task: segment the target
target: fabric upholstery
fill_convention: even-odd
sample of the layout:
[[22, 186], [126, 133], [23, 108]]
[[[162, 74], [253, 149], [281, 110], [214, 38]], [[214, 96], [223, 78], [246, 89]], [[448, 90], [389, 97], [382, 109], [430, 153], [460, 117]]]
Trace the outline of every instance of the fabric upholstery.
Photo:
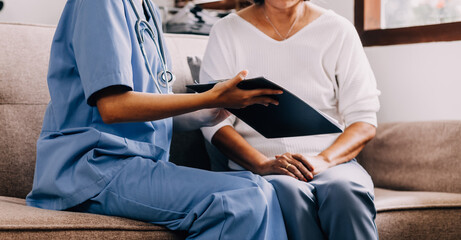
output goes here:
[[173, 92], [178, 93], [183, 93], [187, 92], [185, 85], [189, 84], [193, 84], [193, 82], [187, 59], [188, 56], [196, 56], [202, 58], [208, 41], [208, 37], [204, 36], [193, 35], [175, 34], [166, 34], [165, 41], [170, 54], [171, 58], [174, 59], [172, 68], [172, 72], [176, 75], [176, 81], [173, 87]]
[[378, 212], [394, 211], [399, 210], [425, 209], [444, 208], [461, 208], [461, 194], [455, 193], [428, 192], [408, 191], [396, 191], [385, 189], [379, 188], [375, 188], [375, 204]]
[[44, 239], [48, 240], [53, 239], [59, 240], [66, 239], [76, 239], [81, 240], [86, 239], [90, 240], [99, 239], [112, 239], [116, 240], [123, 239], [138, 239], [147, 240], [151, 239], [164, 240], [176, 240], [183, 239], [186, 237], [177, 236], [178, 234], [174, 232], [162, 230], [151, 231], [137, 230], [120, 230], [112, 229], [108, 230], [102, 229], [91, 230], [79, 229], [67, 229], [63, 230], [51, 229], [49, 230], [26, 230], [10, 231], [0, 232], [0, 237], [2, 240], [19, 239], [21, 240], [26, 239]]
[[0, 34], [1, 38], [0, 45], [1, 52], [0, 57], [0, 82], [1, 86], [0, 95], [0, 104], [27, 104], [31, 105], [42, 104], [47, 104], [49, 100], [49, 96], [46, 81], [47, 68], [49, 60], [51, 41], [54, 34], [55, 27], [23, 25], [19, 24], [10, 24], [0, 23]]
[[380, 239], [387, 240], [391, 240], [412, 239], [416, 240], [437, 239], [458, 239], [461, 235], [461, 194], [457, 193], [424, 192], [410, 191], [396, 191], [385, 189], [375, 188], [375, 203], [378, 213], [376, 218], [376, 222]]
[[[185, 86], [189, 84], [193, 84], [193, 82], [187, 58], [189, 56], [197, 56], [202, 57], [205, 50], [208, 38], [204, 36], [177, 34], [165, 34], [166, 36], [165, 40], [171, 57], [173, 60], [172, 72], [176, 75], [176, 81], [173, 86], [173, 92], [178, 93], [183, 93], [188, 92]], [[174, 132], [171, 145], [170, 154], [170, 161], [179, 165], [204, 169], [210, 169], [210, 161], [204, 145], [203, 137], [199, 129], [194, 131], [182, 132]]]
[[25, 205], [25, 200], [16, 198], [6, 197], [0, 197], [0, 211], [2, 214], [0, 218], [0, 239], [17, 238], [55, 238], [53, 239], [76, 238], [82, 235], [89, 239], [97, 239], [101, 238], [110, 239], [122, 238], [139, 239], [184, 239], [184, 233], [178, 232], [173, 234], [162, 227], [147, 223], [123, 218], [83, 213], [47, 210], [30, 207]]
[[461, 193], [461, 121], [434, 121], [432, 122], [414, 122], [390, 123], [380, 124], [378, 128], [376, 137], [366, 146], [358, 157], [359, 161], [369, 173], [372, 177], [376, 187], [400, 190], [450, 192]]
[[436, 239], [451, 240], [459, 240], [461, 235], [460, 225], [461, 219], [461, 209], [459, 208], [453, 209], [447, 208], [445, 209], [433, 209], [411, 210], [405, 210], [382, 212], [377, 215], [376, 222], [380, 239], [383, 240], [432, 240]]
[[203, 169], [207, 170], [211, 169], [210, 163], [210, 159], [207, 152], [205, 146], [205, 142], [202, 134], [199, 129], [194, 131], [182, 132], [174, 132], [172, 139], [170, 151], [170, 161], [178, 165]]
[[35, 161], [35, 143], [40, 131], [44, 111], [49, 99], [46, 77], [51, 41], [54, 31], [53, 27], [23, 25], [17, 24], [0, 24], [0, 48], [2, 52], [0, 56], [0, 154], [0, 195], [20, 197], [24, 197], [31, 190]]
[[35, 164], [36, 142], [38, 136], [41, 128], [41, 124], [46, 106], [44, 105], [0, 104], [0, 171], [0, 195], [5, 196], [11, 196], [24, 198], [32, 188], [32, 184], [34, 173]]

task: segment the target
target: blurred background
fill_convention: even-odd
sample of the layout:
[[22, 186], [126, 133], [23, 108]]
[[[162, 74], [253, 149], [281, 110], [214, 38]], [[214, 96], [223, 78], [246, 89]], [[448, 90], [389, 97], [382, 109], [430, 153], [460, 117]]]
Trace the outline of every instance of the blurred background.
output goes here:
[[[192, 1], [184, 0], [152, 0], [160, 8], [164, 25], [164, 31], [168, 32], [183, 33], [192, 33], [206, 35], [209, 31], [214, 22], [230, 13], [250, 5], [251, 3], [246, 0], [224, 0], [220, 1], [210, 0], [196, 0]], [[37, 24], [56, 25], [66, 2], [65, 0], [0, 0], [4, 10], [0, 10], [0, 22], [32, 23]], [[325, 0], [314, 0], [313, 2], [328, 8], [329, 7]]]
[[[365, 51], [376, 77], [378, 86], [382, 93], [380, 97], [381, 109], [378, 115], [379, 122], [443, 120], [450, 119], [461, 120], [461, 95], [459, 91], [461, 87], [461, 70], [459, 66], [461, 53], [461, 41], [454, 41], [365, 47]], [[207, 2], [207, 0], [188, 1], [178, 0], [153, 0], [161, 9], [165, 27], [170, 32], [202, 34], [206, 35], [213, 23], [222, 16], [248, 5], [247, 0], [225, 0], [217, 2]], [[447, 21], [448, 17], [455, 21], [460, 21], [461, 4], [460, 0], [381, 0], [382, 16], [385, 25], [380, 28], [398, 27], [418, 19], [426, 24], [430, 21]], [[3, 8], [0, 12], [0, 22], [11, 22], [56, 25], [66, 1], [62, 0], [0, 0]], [[311, 0], [326, 9], [330, 9], [354, 23], [354, 0]]]

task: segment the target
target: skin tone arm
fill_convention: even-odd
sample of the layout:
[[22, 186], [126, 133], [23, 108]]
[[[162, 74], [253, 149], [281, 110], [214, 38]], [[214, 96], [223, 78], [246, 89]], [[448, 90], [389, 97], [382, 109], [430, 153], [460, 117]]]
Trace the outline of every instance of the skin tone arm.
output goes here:
[[96, 98], [97, 100], [96, 104], [103, 120], [106, 123], [136, 122], [143, 121], [152, 121], [170, 117], [206, 108], [224, 107], [229, 108], [242, 108], [254, 104], [260, 104], [265, 105], [279, 103], [266, 95], [282, 94], [282, 91], [266, 89], [250, 90], [242, 90], [237, 88], [237, 84], [244, 79], [247, 74], [247, 71], [242, 71], [234, 78], [224, 82], [219, 83], [210, 90], [206, 92], [198, 94], [153, 94], [136, 92], [118, 88], [110, 88], [102, 90]]
[[288, 175], [303, 181], [313, 180], [313, 176], [331, 167], [348, 161], [356, 157], [363, 148], [367, 142], [375, 136], [376, 130], [374, 126], [363, 122], [356, 122], [349, 126], [345, 130], [336, 140], [331, 146], [316, 156], [303, 156], [299, 154], [286, 153], [276, 156], [274, 160], [268, 158], [248, 144], [245, 139], [236, 132], [234, 128], [226, 126], [217, 131], [212, 139], [212, 143], [230, 159], [247, 169], [253, 172], [261, 175], [276, 174], [283, 174]]

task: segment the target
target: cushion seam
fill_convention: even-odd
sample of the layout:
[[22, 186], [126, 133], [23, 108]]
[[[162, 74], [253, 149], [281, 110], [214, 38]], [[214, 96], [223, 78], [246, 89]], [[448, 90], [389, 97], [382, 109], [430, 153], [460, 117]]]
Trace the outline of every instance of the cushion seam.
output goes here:
[[[113, 227], [88, 227], [84, 226], [68, 227], [70, 226], [62, 227], [57, 226], [49, 227], [33, 226], [29, 226], [21, 228], [22, 227], [12, 226], [11, 228], [2, 226], [0, 228], [0, 232], [21, 231], [83, 231], [87, 230], [96, 231], [148, 231], [171, 231], [166, 228], [162, 227], [158, 225], [153, 225], [151, 226], [144, 226], [140, 229], [134, 228], [128, 228], [123, 226]], [[138, 226], [137, 224], [133, 226]], [[162, 229], [157, 229], [161, 227]]]
[[461, 209], [461, 206], [459, 205], [439, 205], [435, 206], [422, 206], [408, 207], [404, 207], [382, 208], [377, 210], [378, 213], [382, 212], [386, 212], [405, 211], [424, 210], [432, 210], [439, 209], [437, 210], [452, 209]]
[[49, 103], [15, 103], [7, 102], [3, 102], [1, 103], [0, 104], [1, 105], [46, 105]]

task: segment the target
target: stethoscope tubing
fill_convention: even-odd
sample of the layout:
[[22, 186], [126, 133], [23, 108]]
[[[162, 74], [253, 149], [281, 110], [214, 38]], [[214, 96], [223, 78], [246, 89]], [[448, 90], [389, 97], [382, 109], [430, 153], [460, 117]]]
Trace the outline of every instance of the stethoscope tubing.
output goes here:
[[[166, 88], [168, 94], [169, 88], [169, 83], [174, 81], [175, 77], [168, 69], [166, 61], [163, 43], [163, 39], [160, 32], [158, 25], [157, 20], [154, 14], [153, 7], [150, 0], [144, 0], [143, 4], [147, 5], [147, 8], [153, 20], [157, 32], [157, 36], [158, 41], [155, 41], [155, 36], [152, 28], [150, 24], [145, 20], [141, 18], [139, 13], [133, 1], [134, 0], [129, 0], [132, 7], [137, 18], [135, 29], [139, 46], [145, 62], [146, 67], [151, 78], [152, 78], [159, 93], [162, 93], [161, 89], [159, 84]], [[155, 45], [157, 53], [161, 61], [163, 71], [158, 74], [157, 78], [155, 78], [151, 67], [149, 63], [144, 45], [144, 32], [148, 32], [147, 33], [153, 41]]]

